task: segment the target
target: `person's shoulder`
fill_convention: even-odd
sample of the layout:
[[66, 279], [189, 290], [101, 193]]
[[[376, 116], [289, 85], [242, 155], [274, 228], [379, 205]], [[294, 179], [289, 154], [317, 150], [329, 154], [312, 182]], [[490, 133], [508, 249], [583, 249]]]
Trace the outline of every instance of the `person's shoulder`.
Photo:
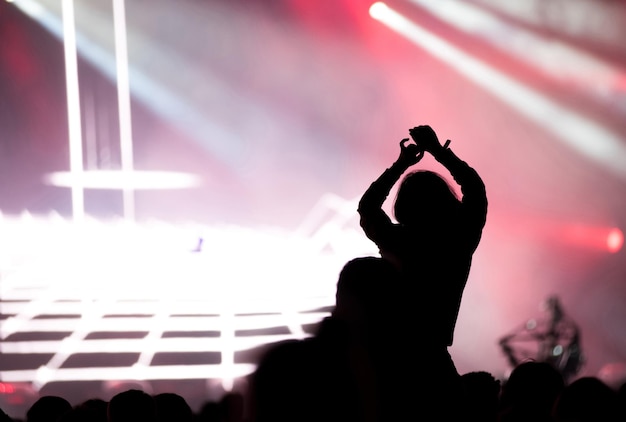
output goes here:
[[286, 367], [294, 365], [309, 357], [309, 355], [313, 354], [313, 340], [309, 338], [305, 339], [292, 339], [280, 341], [269, 345], [261, 357], [259, 363], [259, 367], [267, 366], [276, 367]]
[[259, 360], [255, 370], [252, 375], [252, 381], [259, 386], [274, 386], [281, 383], [295, 383], [312, 369], [311, 362], [315, 361], [316, 354], [314, 350], [311, 346], [311, 340], [294, 339], [281, 341], [273, 344], [264, 352]]

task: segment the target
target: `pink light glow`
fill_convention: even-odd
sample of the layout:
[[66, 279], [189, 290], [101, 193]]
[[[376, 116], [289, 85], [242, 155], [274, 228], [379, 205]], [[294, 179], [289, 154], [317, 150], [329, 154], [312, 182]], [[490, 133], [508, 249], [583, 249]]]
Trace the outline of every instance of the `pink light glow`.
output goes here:
[[611, 229], [606, 238], [606, 245], [609, 252], [614, 253], [620, 251], [623, 245], [624, 241], [624, 237], [622, 231], [618, 228]]
[[10, 394], [14, 393], [14, 389], [12, 385], [7, 383], [0, 383], [0, 394]]
[[564, 228], [559, 236], [561, 240], [570, 245], [616, 253], [622, 248], [624, 240], [622, 231], [618, 228], [614, 227], [595, 227], [579, 225], [571, 225]]

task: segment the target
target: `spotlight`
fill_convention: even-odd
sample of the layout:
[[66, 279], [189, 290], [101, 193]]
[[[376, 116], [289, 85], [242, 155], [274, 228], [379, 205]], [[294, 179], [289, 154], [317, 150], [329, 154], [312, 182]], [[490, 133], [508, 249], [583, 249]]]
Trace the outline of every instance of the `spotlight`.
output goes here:
[[624, 242], [624, 236], [621, 228], [606, 226], [592, 226], [580, 224], [568, 224], [559, 229], [555, 234], [559, 237], [559, 241], [574, 246], [606, 252], [612, 253], [616, 253], [620, 251]]
[[379, 20], [384, 17], [384, 16], [389, 10], [389, 8], [385, 3], [381, 2], [376, 2], [371, 5], [369, 11], [370, 16], [375, 19]]
[[623, 245], [624, 241], [624, 236], [622, 232], [619, 228], [612, 228], [609, 232], [606, 238], [606, 245], [609, 252], [614, 253], [620, 251]]

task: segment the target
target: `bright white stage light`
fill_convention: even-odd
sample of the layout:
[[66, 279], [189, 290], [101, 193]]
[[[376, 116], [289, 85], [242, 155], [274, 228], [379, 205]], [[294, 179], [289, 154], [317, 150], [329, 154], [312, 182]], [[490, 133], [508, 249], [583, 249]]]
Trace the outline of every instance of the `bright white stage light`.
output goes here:
[[624, 236], [622, 231], [618, 228], [612, 228], [608, 234], [606, 240], [607, 249], [612, 253], [616, 253], [620, 251], [624, 243]]
[[384, 3], [382, 2], [377, 2], [373, 4], [372, 4], [369, 9], [369, 13], [371, 17], [378, 20], [382, 20], [383, 19], [385, 15], [389, 10], [388, 6]]
[[138, 190], [169, 189], [178, 189], [195, 187], [200, 185], [200, 178], [194, 175], [180, 172], [148, 171], [98, 170], [91, 170], [78, 173], [66, 172], [56, 172], [48, 174], [44, 177], [44, 183], [54, 186], [71, 188], [76, 187], [84, 189], [114, 189], [121, 190], [125, 189]]
[[[232, 227], [181, 228], [162, 223], [141, 225], [122, 220], [106, 223], [87, 219], [80, 224], [31, 217], [26, 221], [3, 221], [2, 260], [1, 311], [8, 316], [0, 327], [2, 352], [19, 354], [42, 353], [51, 355], [49, 361], [38, 369], [1, 371], [0, 376], [7, 381], [33, 381], [38, 388], [52, 381], [74, 380], [222, 378], [227, 388], [235, 378], [253, 371], [253, 365], [235, 363], [235, 353], [276, 341], [307, 336], [301, 326], [319, 322], [328, 312], [318, 311], [334, 304], [334, 286], [342, 262], [311, 254], [307, 239], [294, 238], [289, 233]], [[73, 354], [139, 353], [136, 365], [124, 368], [65, 368], [64, 364]], [[212, 365], [191, 365], [182, 372], [179, 366], [150, 365], [157, 353], [212, 352], [221, 352], [221, 363]], [[14, 334], [34, 331], [46, 333], [67, 332], [72, 334], [56, 340], [25, 341], [11, 338]], [[135, 330], [148, 333], [141, 338], [90, 339], [89, 334], [95, 332], [125, 332]], [[216, 331], [220, 337], [163, 337], [164, 332], [186, 333], [196, 331]], [[205, 236], [205, 249], [196, 253], [192, 247], [199, 234]], [[285, 334], [267, 334], [262, 331], [274, 327], [285, 327]], [[25, 253], [30, 257], [27, 266], [19, 264]], [[258, 331], [256, 335], [235, 335], [240, 331]], [[186, 246], [180, 241], [183, 235], [189, 237]], [[52, 318], [37, 318], [45, 314]]]
[[[236, 362], [235, 355], [269, 343], [308, 336], [303, 327], [320, 322], [334, 303], [337, 277], [346, 261], [355, 257], [376, 254], [375, 246], [361, 235], [361, 244], [354, 243], [353, 230], [357, 226], [356, 203], [327, 194], [321, 199], [315, 212], [296, 233], [270, 228], [257, 229], [233, 226], [174, 225], [158, 222], [140, 224], [125, 220], [102, 222], [87, 217], [81, 224], [59, 218], [41, 218], [27, 213], [17, 218], [4, 216], [0, 221], [0, 311], [5, 317], [0, 325], [0, 352], [21, 355], [36, 353], [49, 355], [48, 361], [38, 368], [2, 369], [0, 376], [4, 381], [33, 383], [36, 389], [55, 381], [104, 380], [220, 379], [227, 390], [233, 385], [233, 380], [254, 371], [254, 365]], [[68, 368], [65, 364], [73, 355], [128, 353], [139, 355], [133, 366]], [[159, 353], [200, 353], [220, 353], [222, 362], [214, 364], [160, 365], [152, 362]], [[143, 338], [124, 338], [113, 333], [144, 332]], [[189, 333], [220, 332], [218, 337], [201, 337]], [[43, 333], [40, 339], [20, 337], [22, 333]], [[110, 339], [94, 337], [90, 333], [109, 333]], [[267, 329], [282, 328], [278, 334], [268, 334]], [[201, 250], [196, 249], [199, 237], [203, 239]], [[64, 337], [49, 337], [54, 333], [65, 333]], [[176, 333], [175, 337], [163, 334]]]

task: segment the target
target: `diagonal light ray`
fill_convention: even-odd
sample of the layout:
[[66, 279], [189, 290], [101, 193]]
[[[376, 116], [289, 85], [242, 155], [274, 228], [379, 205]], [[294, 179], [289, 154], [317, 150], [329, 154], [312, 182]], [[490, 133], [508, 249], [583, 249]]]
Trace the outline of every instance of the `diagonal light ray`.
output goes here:
[[606, 103], [622, 113], [626, 113], [626, 93], [623, 87], [623, 82], [626, 78], [626, 69], [622, 69], [596, 57], [570, 44], [535, 33], [518, 26], [503, 21], [487, 11], [469, 3], [451, 0], [444, 0], [436, 2], [424, 0], [410, 0], [411, 2], [428, 11], [444, 21], [465, 32], [485, 40], [507, 54], [512, 55], [557, 80], [567, 83], [572, 87]]
[[555, 136], [561, 142], [596, 163], [608, 169], [619, 178], [626, 179], [626, 147], [623, 140], [618, 135], [594, 122], [582, 115], [566, 108], [544, 95], [520, 83], [480, 60], [473, 57], [441, 38], [417, 25], [385, 4], [379, 2], [374, 5], [371, 13], [373, 17], [456, 70], [462, 75], [483, 88], [511, 107]]
[[[128, 71], [128, 79], [132, 82], [130, 86], [133, 96], [160, 116], [175, 124], [194, 139], [198, 140], [200, 145], [226, 164], [234, 166], [241, 154], [242, 142], [240, 137], [213, 121], [204, 113], [172, 89], [137, 67], [131, 62]], [[93, 41], [78, 29], [76, 35], [76, 44], [79, 54], [111, 80], [116, 80], [116, 64], [115, 53], [105, 46]], [[63, 39], [63, 24], [60, 14], [53, 9], [54, 3], [32, 0], [19, 0], [14, 3], [21, 10], [39, 23], [47, 30], [59, 39]], [[186, 78], [198, 79], [198, 74], [190, 75], [193, 66], [170, 50], [166, 54], [147, 43], [141, 48], [154, 50], [152, 54], [160, 57], [161, 69], [171, 69], [174, 65], [178, 70], [185, 69]], [[218, 81], [205, 71], [202, 75], [202, 82], [196, 89], [213, 91], [213, 95], [225, 89]], [[84, 27], [86, 23], [77, 22], [77, 26]]]

